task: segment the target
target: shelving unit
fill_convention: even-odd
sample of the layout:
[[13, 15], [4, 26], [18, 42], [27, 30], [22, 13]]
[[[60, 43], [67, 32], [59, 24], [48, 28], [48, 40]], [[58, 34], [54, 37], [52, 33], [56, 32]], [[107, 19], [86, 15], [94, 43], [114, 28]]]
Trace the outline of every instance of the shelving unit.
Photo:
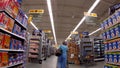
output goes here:
[[[0, 68], [12, 68], [19, 67], [19, 66], [23, 68], [25, 68], [24, 63], [25, 65], [25, 61], [26, 62], [24, 57], [25, 57], [26, 54], [24, 54], [26, 49], [24, 48], [26, 47], [28, 47], [24, 45], [24, 41], [26, 40], [25, 36], [26, 38], [26, 33], [28, 20], [27, 16], [23, 13], [25, 12], [22, 12], [22, 15], [19, 15], [19, 11], [22, 11], [22, 9], [20, 7], [19, 2], [18, 4], [17, 0], [8, 0], [4, 1], [5, 0], [1, 1], [2, 5], [0, 7], [0, 60], [1, 58], [0, 64]], [[21, 18], [21, 19], [19, 18], [20, 16]], [[9, 6], [9, 10], [8, 8]], [[13, 5], [10, 5], [11, 4]]]
[[80, 40], [80, 47], [79, 45], [80, 49], [80, 59], [81, 63], [84, 63], [84, 59], [85, 60], [87, 56], [92, 56], [93, 58], [90, 58], [90, 60], [94, 62], [94, 51], [93, 46], [93, 42], [91, 41], [89, 36], [87, 35], [83, 36]]
[[95, 59], [93, 60], [98, 61], [104, 60], [104, 47], [103, 40], [99, 38], [94, 38], [94, 49]]
[[101, 25], [101, 29], [102, 27], [103, 31], [102, 35], [105, 41], [104, 40], [105, 48], [105, 60], [106, 64], [105, 67], [109, 67], [113, 68], [114, 67], [115, 68], [116, 66], [116, 68], [120, 66], [119, 62], [120, 58], [120, 52], [119, 54], [120, 50], [120, 20], [119, 15], [120, 17], [119, 13], [120, 15], [120, 9], [117, 10], [117, 11], [110, 16], [109, 15], [109, 19], [108, 17]]

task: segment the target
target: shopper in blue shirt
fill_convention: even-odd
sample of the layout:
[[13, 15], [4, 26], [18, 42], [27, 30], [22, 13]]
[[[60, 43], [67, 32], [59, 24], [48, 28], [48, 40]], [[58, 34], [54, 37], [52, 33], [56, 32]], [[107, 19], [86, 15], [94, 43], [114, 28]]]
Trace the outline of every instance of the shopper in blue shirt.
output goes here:
[[66, 42], [63, 42], [62, 46], [61, 44], [59, 48], [62, 50], [62, 55], [58, 57], [58, 68], [66, 68], [67, 62], [67, 53], [68, 49], [67, 44]]

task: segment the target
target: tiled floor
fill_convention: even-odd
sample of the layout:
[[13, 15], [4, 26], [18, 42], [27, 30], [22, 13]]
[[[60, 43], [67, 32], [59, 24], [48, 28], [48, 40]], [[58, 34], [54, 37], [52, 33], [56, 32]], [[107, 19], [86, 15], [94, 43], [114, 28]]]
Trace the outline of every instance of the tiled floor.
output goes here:
[[[29, 63], [27, 64], [27, 68], [56, 68], [57, 62], [57, 57], [53, 56], [52, 56], [49, 58], [41, 64], [33, 63]], [[103, 68], [104, 64], [104, 62], [95, 62], [97, 63], [93, 66], [89, 66], [87, 67], [83, 65], [75, 65], [73, 64], [69, 65], [69, 68]]]

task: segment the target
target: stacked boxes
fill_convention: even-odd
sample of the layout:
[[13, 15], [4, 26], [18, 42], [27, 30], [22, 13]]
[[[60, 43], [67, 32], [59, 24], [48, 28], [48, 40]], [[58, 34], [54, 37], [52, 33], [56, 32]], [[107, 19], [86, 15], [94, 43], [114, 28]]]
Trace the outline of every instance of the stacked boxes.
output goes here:
[[102, 29], [105, 30], [103, 34], [102, 35], [105, 40], [106, 40], [105, 43], [105, 52], [106, 52], [105, 56], [105, 60], [106, 64], [104, 68], [120, 68], [118, 65], [120, 65], [120, 52], [119, 54], [120, 48], [120, 37], [119, 39], [120, 35], [120, 23], [119, 25], [120, 21], [120, 9], [117, 11], [106, 20], [102, 23], [104, 24], [101, 24]]
[[8, 64], [8, 52], [0, 52], [0, 67], [7, 66]]
[[68, 62], [71, 63], [80, 64], [78, 57], [79, 53], [79, 46], [76, 45], [75, 42], [69, 42], [68, 47], [69, 48], [68, 53]]

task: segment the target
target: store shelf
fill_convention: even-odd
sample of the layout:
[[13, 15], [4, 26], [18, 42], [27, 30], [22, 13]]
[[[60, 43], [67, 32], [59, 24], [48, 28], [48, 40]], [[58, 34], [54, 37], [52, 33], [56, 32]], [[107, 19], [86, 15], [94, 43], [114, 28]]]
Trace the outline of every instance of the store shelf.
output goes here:
[[104, 58], [98, 58], [94, 59], [94, 61], [97, 61], [104, 60]]
[[107, 41], [111, 41], [115, 39], [119, 39], [120, 37], [115, 37], [111, 39], [106, 39], [105, 43]]
[[24, 37], [20, 36], [9, 31], [1, 27], [0, 26], [0, 30], [1, 30], [7, 33], [8, 34], [12, 35], [21, 39], [26, 40]]
[[120, 64], [114, 63], [107, 62], [106, 64], [108, 64], [120, 66]]
[[10, 16], [8, 12], [4, 10], [0, 10], [0, 12], [4, 12], [5, 13], [11, 18], [14, 20], [21, 26], [26, 30], [28, 29], [16, 19], [14, 19], [11, 15]]
[[105, 51], [105, 53], [114, 52], [120, 52], [120, 50], [112, 50], [108, 51]]
[[19, 63], [13, 65], [2, 67], [0, 67], [1, 68], [8, 68], [19, 65], [23, 64], [23, 62]]
[[24, 50], [20, 50], [8, 49], [0, 49], [0, 51], [8, 51], [19, 52], [24, 52]]
[[117, 23], [109, 27], [103, 31], [103, 33], [107, 31], [116, 26], [119, 24], [120, 24], [120, 22]]
[[27, 30], [27, 28], [21, 23], [16, 19], [15, 20], [16, 22], [25, 29]]

